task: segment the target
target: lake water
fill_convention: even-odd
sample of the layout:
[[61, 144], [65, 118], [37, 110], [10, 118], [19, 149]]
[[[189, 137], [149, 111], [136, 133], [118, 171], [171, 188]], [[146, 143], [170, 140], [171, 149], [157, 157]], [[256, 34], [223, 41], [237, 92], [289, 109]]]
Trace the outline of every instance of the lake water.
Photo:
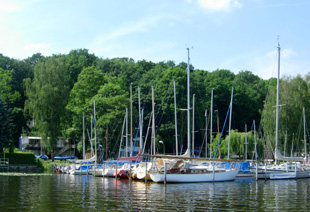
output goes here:
[[0, 210], [3, 211], [116, 211], [217, 211], [221, 210], [232, 211], [310, 211], [310, 179], [267, 181], [239, 180], [232, 182], [204, 183], [182, 184], [168, 184], [166, 185], [147, 182], [147, 184], [138, 181], [118, 180], [111, 178], [107, 178], [87, 176], [59, 175], [0, 175]]

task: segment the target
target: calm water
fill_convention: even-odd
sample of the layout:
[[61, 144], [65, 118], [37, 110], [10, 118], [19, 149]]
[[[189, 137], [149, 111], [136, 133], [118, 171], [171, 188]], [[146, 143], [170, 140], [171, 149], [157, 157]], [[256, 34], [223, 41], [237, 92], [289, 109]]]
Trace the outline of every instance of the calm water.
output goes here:
[[0, 211], [114, 211], [118, 210], [123, 211], [215, 211], [223, 210], [230, 211], [310, 211], [310, 179], [249, 182], [251, 181], [240, 181], [216, 183], [170, 184], [166, 185], [133, 181], [131, 183], [127, 180], [119, 180], [88, 176], [54, 175], [20, 176], [4, 175], [0, 175]]

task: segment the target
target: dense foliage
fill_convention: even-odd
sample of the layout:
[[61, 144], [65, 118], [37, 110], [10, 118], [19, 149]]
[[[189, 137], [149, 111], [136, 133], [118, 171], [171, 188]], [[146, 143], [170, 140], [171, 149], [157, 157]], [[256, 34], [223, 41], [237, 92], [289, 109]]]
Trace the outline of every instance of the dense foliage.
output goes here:
[[9, 145], [11, 137], [11, 133], [12, 125], [10, 117], [10, 112], [7, 107], [6, 103], [3, 101], [1, 97], [0, 98], [0, 149], [1, 151], [4, 147], [5, 148], [9, 147]]
[[[166, 153], [175, 153], [174, 87], [173, 80], [176, 84], [177, 116], [179, 148], [187, 149], [187, 114], [183, 109], [187, 108], [187, 63], [176, 64], [172, 61], [165, 61], [156, 63], [144, 60], [138, 61], [128, 58], [103, 59], [91, 54], [85, 49], [72, 50], [68, 55], [56, 55], [45, 57], [40, 54], [36, 54], [24, 60], [17, 60], [6, 57], [0, 54], [0, 95], [3, 103], [0, 104], [0, 110], [13, 120], [9, 130], [4, 130], [13, 134], [7, 138], [16, 142], [19, 135], [24, 134], [41, 136], [44, 140], [44, 147], [53, 153], [58, 137], [62, 136], [78, 146], [81, 151], [82, 133], [82, 118], [85, 113], [86, 140], [87, 148], [90, 148], [90, 127], [95, 121], [91, 119], [95, 102], [96, 114], [96, 123], [98, 140], [103, 147], [107, 146], [108, 157], [114, 157], [118, 151], [125, 111], [130, 105], [129, 89], [132, 82], [133, 97], [133, 138], [138, 126], [138, 86], [141, 91], [141, 107], [144, 112], [143, 136], [146, 136], [152, 108], [151, 93], [151, 86], [154, 86], [155, 100], [156, 144], [158, 151], [162, 152], [164, 146], [158, 143], [161, 139], [165, 144]], [[254, 150], [253, 128], [253, 119], [257, 124], [256, 129], [259, 129], [258, 149], [259, 157], [264, 157], [263, 149], [267, 147], [274, 148], [275, 115], [274, 111], [276, 88], [276, 79], [264, 80], [249, 71], [240, 71], [237, 75], [228, 70], [216, 70], [211, 72], [195, 69], [191, 64], [190, 69], [191, 106], [195, 95], [194, 133], [196, 150], [195, 154], [205, 155], [205, 139], [206, 117], [210, 128], [211, 89], [214, 91], [213, 120], [213, 151], [215, 151], [219, 136], [222, 129], [230, 102], [232, 86], [234, 90], [232, 121], [233, 132], [231, 136], [230, 155], [245, 155], [245, 124], [252, 127], [248, 127], [248, 159]], [[295, 150], [302, 150], [300, 126], [302, 107], [306, 107], [306, 115], [310, 113], [310, 75], [303, 78], [299, 76], [295, 78], [288, 77], [281, 80], [281, 104], [285, 104], [280, 111], [280, 130], [281, 146], [283, 150], [283, 140], [287, 131], [287, 140], [291, 141], [295, 137], [293, 142]], [[228, 124], [226, 124], [220, 148], [223, 155], [227, 155], [228, 141]], [[143, 137], [147, 141], [146, 152], [150, 146], [150, 138]], [[29, 127], [30, 120], [34, 122], [34, 126]], [[208, 135], [207, 143], [211, 143]], [[289, 143], [287, 149], [293, 146]], [[0, 118], [4, 121], [3, 114]]]

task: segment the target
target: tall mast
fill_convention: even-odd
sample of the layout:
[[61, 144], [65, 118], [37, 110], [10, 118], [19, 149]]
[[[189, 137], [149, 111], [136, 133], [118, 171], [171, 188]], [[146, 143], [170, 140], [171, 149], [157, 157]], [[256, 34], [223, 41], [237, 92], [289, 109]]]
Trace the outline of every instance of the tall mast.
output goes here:
[[93, 155], [93, 135], [92, 131], [93, 127], [93, 116], [91, 113], [91, 158]]
[[132, 140], [132, 82], [130, 85], [130, 156], [132, 156], [133, 147]]
[[287, 129], [286, 131], [285, 137], [284, 150], [284, 158], [286, 156], [286, 152], [287, 138]]
[[155, 115], [154, 109], [155, 111], [154, 106], [154, 89], [152, 85], [152, 133], [153, 153], [155, 156], [155, 117], [154, 113]]
[[257, 162], [257, 157], [258, 159], [257, 154], [257, 145], [256, 134], [255, 121], [256, 120], [253, 120], [254, 128], [254, 133], [255, 147], [255, 162]]
[[175, 120], [175, 131], [176, 147], [176, 155], [178, 155], [178, 140], [177, 125], [177, 118], [176, 103], [176, 89], [175, 80], [174, 83], [174, 104]]
[[187, 149], [190, 155], [190, 139], [191, 141], [190, 134], [190, 63], [189, 48], [187, 48], [188, 53], [188, 57], [187, 72]]
[[95, 104], [95, 100], [93, 101], [94, 105], [94, 124], [95, 136], [94, 140], [95, 138], [95, 153], [96, 157], [95, 164], [97, 161], [97, 138], [96, 123], [96, 115]]
[[108, 151], [108, 124], [107, 122], [106, 136], [106, 149], [105, 147], [106, 151], [106, 159], [107, 161]]
[[248, 146], [247, 139], [247, 124], [245, 124], [245, 159], [247, 162], [247, 144]]
[[208, 142], [207, 144], [207, 138], [208, 134], [207, 133], [208, 127], [208, 123], [207, 110], [205, 110], [205, 117], [206, 119], [205, 128], [206, 126], [205, 131], [205, 138], [206, 142], [205, 151], [205, 156], [207, 159], [208, 149], [208, 145], [207, 147]]
[[[126, 118], [127, 114], [125, 114], [122, 128], [121, 136], [120, 145], [118, 157], [121, 157], [121, 148], [123, 140], [124, 134], [124, 129], [126, 121]], [[124, 157], [126, 157], [126, 148], [128, 147], [125, 147]]]
[[83, 158], [85, 161], [85, 120], [84, 111], [83, 114]]
[[126, 113], [125, 117], [126, 123], [126, 140], [125, 138], [126, 142], [125, 153], [125, 157], [128, 157], [128, 109], [126, 106]]
[[143, 130], [142, 126], [142, 122], [141, 111], [140, 94], [140, 86], [138, 86], [138, 96], [139, 112], [139, 127], [140, 125], [139, 134], [139, 140], [140, 150], [141, 150], [143, 145], [142, 140], [142, 128]]
[[304, 145], [305, 159], [305, 163], [307, 163], [307, 146], [305, 145], [307, 145], [306, 130], [306, 124], [305, 113], [305, 109], [303, 106], [303, 111], [304, 125]]
[[276, 111], [276, 142], [275, 149], [278, 150], [278, 137], [279, 121], [279, 92], [280, 76], [280, 45], [279, 43], [277, 48], [278, 50], [278, 69], [277, 86], [277, 94]]
[[193, 118], [192, 123], [192, 129], [193, 127], [192, 134], [192, 154], [194, 157], [194, 135], [195, 131], [193, 130], [195, 130], [194, 125], [194, 111], [195, 107], [194, 109], [195, 105], [195, 94], [193, 94], [193, 107], [192, 120]]
[[291, 148], [291, 157], [293, 157], [293, 152], [294, 138], [294, 134], [293, 132], [293, 136]]
[[212, 88], [211, 95], [211, 101], [210, 116], [210, 160], [212, 156], [212, 133], [213, 117], [213, 90]]
[[231, 97], [230, 108], [230, 112], [229, 127], [229, 134], [228, 149], [228, 160], [230, 157], [230, 145], [231, 131], [231, 125], [232, 113], [233, 99], [233, 86], [232, 89]]

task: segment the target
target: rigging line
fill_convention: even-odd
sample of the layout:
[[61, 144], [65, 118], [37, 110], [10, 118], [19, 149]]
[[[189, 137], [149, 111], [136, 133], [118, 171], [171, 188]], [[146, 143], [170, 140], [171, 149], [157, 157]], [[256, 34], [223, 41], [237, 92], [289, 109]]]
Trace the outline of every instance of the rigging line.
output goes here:
[[[207, 134], [205, 133], [203, 133], [203, 141], [200, 147], [198, 156], [200, 157], [201, 151], [202, 153], [202, 148], [203, 148], [205, 141], [207, 146]], [[206, 129], [208, 129], [209, 125], [210, 115], [211, 117], [211, 112], [210, 110], [210, 114], [207, 119], [207, 124]], [[212, 133], [211, 130], [210, 133]]]
[[226, 122], [230, 111], [230, 107], [229, 105], [228, 109], [224, 124], [222, 130], [222, 132], [219, 139], [215, 154], [214, 153], [214, 158], [215, 158], [220, 144], [221, 138], [223, 134], [225, 128]]
[[[134, 153], [134, 149], [136, 145], [136, 143], [138, 136], [139, 132], [141, 125], [140, 127], [140, 123], [139, 121], [138, 127], [135, 138], [132, 152], [132, 156]], [[142, 120], [142, 111], [140, 115], [140, 116]]]
[[148, 138], [149, 131], [152, 118], [152, 111], [149, 119], [149, 121], [148, 126], [145, 138], [143, 149], [142, 153], [146, 152], [145, 151], [145, 149]]
[[[297, 141], [301, 140], [300, 139], [301, 130], [302, 126], [301, 125], [303, 124], [300, 124], [304, 121], [302, 121], [303, 117], [303, 115], [301, 112], [300, 122], [299, 123], [298, 130], [298, 134]], [[297, 142], [296, 151], [299, 151], [300, 150], [299, 145], [298, 143], [300, 142]]]
[[[172, 96], [170, 95], [169, 94], [170, 98], [167, 98], [168, 94], [173, 86], [170, 85], [173, 85], [172, 81], [168, 84], [168, 88], [166, 93], [165, 91], [165, 95], [163, 99], [163, 100], [167, 100], [162, 102], [166, 103], [168, 106], [169, 100], [173, 98], [173, 94]], [[163, 115], [164, 113], [168, 107], [166, 107], [166, 109], [162, 109], [163, 107], [162, 106], [158, 107], [159, 112], [161, 110], [162, 110], [159, 120], [157, 124], [157, 128], [159, 128], [162, 122]], [[157, 115], [155, 119], [156, 121], [157, 117]]]
[[[116, 140], [116, 142], [114, 142], [114, 146], [112, 150], [112, 152], [114, 152], [116, 148], [117, 147], [121, 148], [118, 141], [119, 141], [120, 137], [122, 136], [121, 133], [121, 131]], [[115, 130], [111, 131], [113, 132], [111, 138], [114, 138], [114, 134], [116, 133], [117, 129], [119, 129], [119, 126], [123, 123], [119, 122], [118, 122], [117, 126], [112, 128]], [[109, 127], [111, 128], [113, 127]]]

